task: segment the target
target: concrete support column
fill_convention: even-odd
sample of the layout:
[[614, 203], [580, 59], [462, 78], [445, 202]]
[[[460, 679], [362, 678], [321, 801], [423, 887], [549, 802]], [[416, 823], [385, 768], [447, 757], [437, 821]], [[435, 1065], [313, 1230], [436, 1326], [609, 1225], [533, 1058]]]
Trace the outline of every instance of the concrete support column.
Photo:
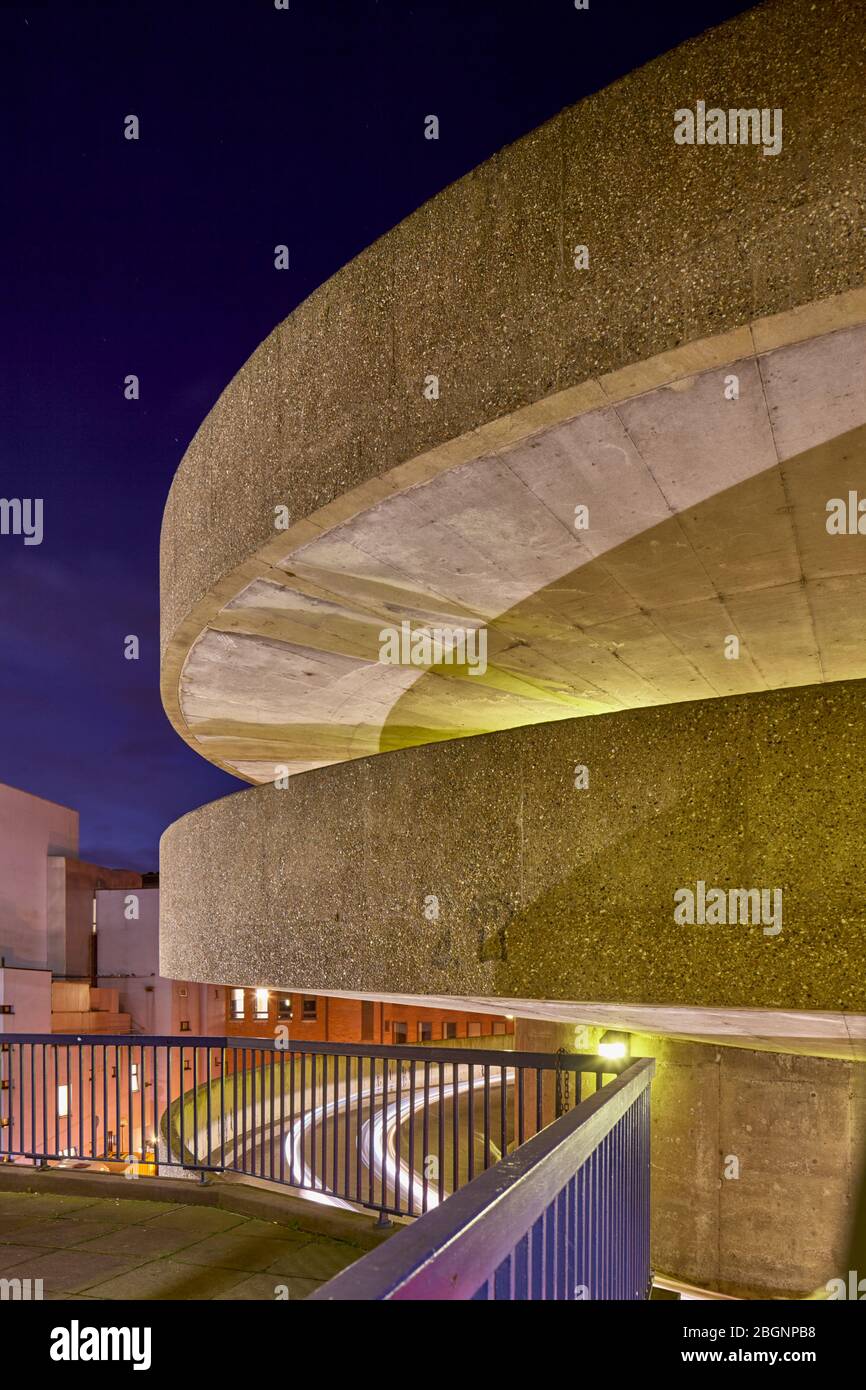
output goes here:
[[[847, 1278], [847, 1252], [866, 1140], [866, 1064], [713, 1045], [635, 1034], [631, 1040], [632, 1057], [651, 1056], [657, 1061], [652, 1100], [652, 1259], [655, 1270], [698, 1285], [744, 1297], [804, 1295], [824, 1286], [831, 1277]], [[575, 1029], [575, 1025], [530, 1019], [515, 1020], [515, 1050], [554, 1053], [560, 1046], [574, 1052], [595, 1052], [601, 1029]], [[534, 1133], [537, 1095], [534, 1075], [526, 1077], [526, 1137]], [[555, 1081], [552, 1074], [542, 1086], [542, 1121], [548, 1125], [555, 1117]]]

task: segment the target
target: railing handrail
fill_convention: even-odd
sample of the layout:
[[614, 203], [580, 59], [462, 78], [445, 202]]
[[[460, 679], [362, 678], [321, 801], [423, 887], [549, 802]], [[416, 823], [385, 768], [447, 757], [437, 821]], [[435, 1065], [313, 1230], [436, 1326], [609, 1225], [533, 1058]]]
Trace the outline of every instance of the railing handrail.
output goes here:
[[434, 1269], [437, 1287], [446, 1284], [453, 1299], [469, 1299], [513, 1249], [516, 1231], [526, 1232], [546, 1209], [552, 1192], [560, 1190], [652, 1082], [655, 1066], [654, 1059], [640, 1059], [627, 1066], [620, 1076], [450, 1196], [448, 1201], [429, 1211], [309, 1297], [313, 1300], [372, 1301], [426, 1297], [425, 1286]]
[[627, 1062], [601, 1058], [597, 1054], [520, 1052], [509, 1050], [437, 1047], [427, 1044], [388, 1044], [327, 1042], [289, 1038], [283, 1044], [273, 1037], [260, 1038], [235, 1035], [201, 1036], [184, 1033], [172, 1035], [47, 1033], [35, 1034], [0, 1033], [0, 1043], [72, 1046], [194, 1047], [237, 1051], [245, 1049], [283, 1053], [306, 1053], [319, 1055], [415, 1061], [502, 1066], [549, 1071], [556, 1068], [569, 1072], [583, 1071], [609, 1075], [620, 1073]]

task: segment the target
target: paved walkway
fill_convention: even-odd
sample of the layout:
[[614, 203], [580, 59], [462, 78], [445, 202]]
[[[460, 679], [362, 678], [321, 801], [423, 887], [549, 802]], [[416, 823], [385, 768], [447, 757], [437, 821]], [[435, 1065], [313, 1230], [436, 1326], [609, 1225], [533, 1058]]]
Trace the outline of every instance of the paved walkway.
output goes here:
[[132, 1300], [169, 1300], [302, 1299], [365, 1252], [358, 1246], [304, 1229], [299, 1216], [262, 1220], [216, 1207], [147, 1200], [0, 1191], [0, 1279], [42, 1280], [45, 1299]]

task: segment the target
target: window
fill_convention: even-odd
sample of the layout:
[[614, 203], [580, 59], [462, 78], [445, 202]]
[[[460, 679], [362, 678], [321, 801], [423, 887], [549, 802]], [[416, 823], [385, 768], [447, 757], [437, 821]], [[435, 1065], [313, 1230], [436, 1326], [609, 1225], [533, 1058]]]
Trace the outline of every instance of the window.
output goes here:
[[243, 1020], [245, 1016], [244, 995], [244, 991], [241, 987], [231, 990], [230, 1014], [231, 1020]]
[[290, 993], [279, 996], [278, 1005], [278, 1016], [280, 1020], [287, 1021], [291, 1021], [293, 1017], [292, 1000]]
[[361, 1018], [361, 1040], [372, 1040], [374, 1036], [374, 1006], [372, 1001], [362, 1001]]
[[432, 1040], [432, 1024], [429, 1022], [418, 1022], [418, 1042], [428, 1042]]
[[179, 1031], [184, 1032], [190, 1032], [190, 1022], [187, 1020], [181, 1020], [179, 1024]]
[[303, 1021], [316, 1021], [317, 1017], [317, 1000], [315, 997], [309, 998], [305, 997], [303, 1001]]
[[457, 1039], [457, 1026], [456, 1022], [445, 1022], [443, 1026], [443, 1039]]
[[481, 1036], [481, 1024], [478, 1022], [469, 1022], [467, 1030], [467, 1037], [477, 1037]]
[[267, 1020], [269, 1015], [269, 997], [268, 990], [263, 988], [259, 988], [255, 990], [255, 1018], [258, 1020]]
[[63, 1084], [58, 1086], [57, 1114], [64, 1117], [69, 1115], [69, 1090], [68, 1085]]
[[498, 1036], [506, 1034], [507, 1030], [505, 1022], [493, 1022], [493, 1034]]
[[408, 1024], [404, 1021], [393, 1021], [392, 1027], [394, 1044], [405, 1044], [408, 1039]]
[[139, 1086], [138, 1063], [131, 1063], [130, 1079], [131, 1089], [133, 1093], [139, 1092]]

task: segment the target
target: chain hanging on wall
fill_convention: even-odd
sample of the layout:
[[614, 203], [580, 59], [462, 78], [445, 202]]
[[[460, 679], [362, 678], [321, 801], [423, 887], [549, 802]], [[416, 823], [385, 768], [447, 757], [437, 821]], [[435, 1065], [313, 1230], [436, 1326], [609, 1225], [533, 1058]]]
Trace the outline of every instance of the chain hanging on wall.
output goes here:
[[556, 1051], [556, 1068], [555, 1072], [556, 1092], [556, 1119], [570, 1110], [570, 1071], [562, 1069], [562, 1058], [570, 1055], [566, 1048], [562, 1047]]

